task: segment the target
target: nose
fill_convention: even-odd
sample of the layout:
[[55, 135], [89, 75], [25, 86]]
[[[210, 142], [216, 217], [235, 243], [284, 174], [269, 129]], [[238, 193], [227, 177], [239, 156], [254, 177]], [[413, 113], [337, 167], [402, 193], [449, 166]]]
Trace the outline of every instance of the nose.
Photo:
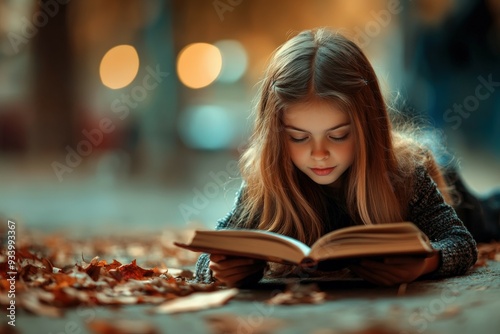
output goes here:
[[328, 159], [330, 155], [330, 152], [326, 149], [324, 145], [317, 143], [319, 144], [314, 144], [314, 146], [311, 151], [311, 158], [314, 160], [319, 161]]

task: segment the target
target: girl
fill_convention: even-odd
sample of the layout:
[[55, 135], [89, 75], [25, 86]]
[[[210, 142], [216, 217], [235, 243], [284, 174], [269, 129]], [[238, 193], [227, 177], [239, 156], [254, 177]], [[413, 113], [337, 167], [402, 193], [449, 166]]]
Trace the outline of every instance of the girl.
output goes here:
[[[374, 70], [360, 48], [342, 36], [324, 29], [301, 32], [281, 46], [273, 56], [260, 89], [254, 130], [249, 147], [240, 160], [240, 169], [244, 181], [232, 211], [218, 223], [217, 229], [230, 228], [256, 228], [288, 235], [310, 245], [322, 235], [336, 229], [357, 224], [374, 224], [404, 221], [412, 221], [431, 239], [433, 248], [437, 249], [436, 255], [426, 259], [404, 258], [387, 258], [381, 261], [367, 260], [350, 267], [351, 271], [370, 282], [383, 285], [390, 285], [412, 281], [424, 275], [436, 277], [464, 274], [475, 262], [477, 257], [476, 243], [451, 206], [452, 198], [440, 170], [428, 149], [408, 136], [393, 130]], [[263, 261], [244, 258], [202, 254], [197, 262], [196, 276], [199, 281], [209, 282], [215, 279], [232, 287], [260, 279], [267, 264]]]

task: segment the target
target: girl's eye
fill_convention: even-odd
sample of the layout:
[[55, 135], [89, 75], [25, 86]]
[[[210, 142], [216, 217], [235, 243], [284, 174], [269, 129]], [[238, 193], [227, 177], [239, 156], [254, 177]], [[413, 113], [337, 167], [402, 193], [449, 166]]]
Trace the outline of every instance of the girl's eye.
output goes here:
[[306, 138], [308, 137], [298, 138], [297, 138], [290, 136], [290, 140], [293, 142], [298, 142], [296, 143], [303, 142], [308, 139]]
[[349, 134], [345, 134], [345, 135], [339, 137], [333, 136], [329, 136], [330, 139], [334, 141], [342, 141], [346, 140]]

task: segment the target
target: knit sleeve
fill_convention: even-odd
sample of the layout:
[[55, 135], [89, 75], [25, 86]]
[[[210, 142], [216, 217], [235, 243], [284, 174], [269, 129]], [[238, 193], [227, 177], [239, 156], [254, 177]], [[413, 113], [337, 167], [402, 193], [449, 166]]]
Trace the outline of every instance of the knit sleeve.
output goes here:
[[[209, 266], [210, 259], [209, 258], [210, 254], [204, 253], [199, 256], [195, 268], [195, 272], [193, 282], [196, 283], [209, 283], [213, 282], [212, 273], [208, 266]], [[240, 208], [242, 194], [244, 189], [244, 185], [243, 183], [236, 195], [236, 198], [233, 206], [230, 212], [227, 213], [225, 217], [217, 221], [216, 230], [226, 229], [234, 227], [235, 222]]]
[[458, 217], [454, 210], [450, 205], [446, 204], [436, 184], [429, 175], [425, 168], [421, 167], [416, 169], [415, 192], [409, 204], [409, 220], [418, 226], [430, 239], [432, 247], [438, 251], [440, 255], [440, 264], [438, 269], [429, 275], [431, 277], [444, 277], [464, 274], [477, 260], [477, 251], [476, 244], [472, 236]]

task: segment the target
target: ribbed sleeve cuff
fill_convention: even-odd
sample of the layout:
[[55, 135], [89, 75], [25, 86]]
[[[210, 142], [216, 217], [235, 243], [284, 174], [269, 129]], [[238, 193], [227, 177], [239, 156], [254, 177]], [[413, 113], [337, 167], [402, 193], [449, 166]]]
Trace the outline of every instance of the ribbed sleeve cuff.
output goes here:
[[194, 283], [202, 283], [209, 284], [213, 282], [212, 272], [209, 268], [209, 263], [210, 261], [209, 254], [203, 253], [205, 254], [201, 254], [197, 261], [195, 268], [195, 273], [194, 277], [192, 281]]
[[455, 240], [451, 239], [447, 239], [435, 242], [431, 242], [432, 247], [440, 253], [440, 264], [438, 269], [429, 275], [430, 277], [435, 278], [452, 276], [465, 274], [475, 262], [477, 258], [477, 249], [475, 248], [471, 249], [470, 244], [463, 245], [463, 247], [458, 246]]

